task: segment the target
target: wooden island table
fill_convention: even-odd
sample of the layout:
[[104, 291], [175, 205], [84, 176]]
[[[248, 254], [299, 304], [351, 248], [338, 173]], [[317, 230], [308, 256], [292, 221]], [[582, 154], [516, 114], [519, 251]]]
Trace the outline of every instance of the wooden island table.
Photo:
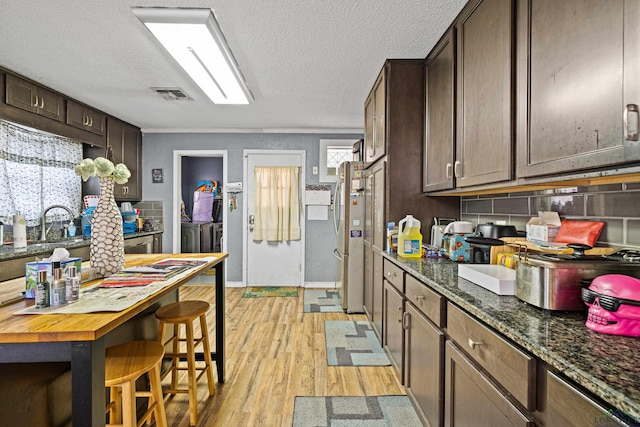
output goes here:
[[[215, 350], [212, 354], [212, 360], [216, 362], [218, 382], [224, 383], [224, 331], [225, 296], [224, 269], [227, 253], [208, 253], [204, 254], [161, 254], [125, 255], [125, 267], [153, 263], [167, 259], [185, 258], [194, 259], [210, 258], [205, 264], [192, 268], [185, 274], [176, 279], [169, 280], [170, 284], [145, 299], [122, 311], [84, 314], [33, 314], [17, 315], [13, 313], [35, 304], [33, 300], [25, 300], [0, 307], [0, 364], [18, 363], [69, 362], [71, 371], [72, 425], [80, 427], [105, 425], [105, 376], [104, 367], [106, 342], [111, 345], [108, 338], [112, 333], [144, 312], [157, 306], [161, 300], [177, 294], [179, 287], [193, 277], [210, 268], [215, 269]], [[89, 286], [100, 281], [94, 281], [82, 285]]]

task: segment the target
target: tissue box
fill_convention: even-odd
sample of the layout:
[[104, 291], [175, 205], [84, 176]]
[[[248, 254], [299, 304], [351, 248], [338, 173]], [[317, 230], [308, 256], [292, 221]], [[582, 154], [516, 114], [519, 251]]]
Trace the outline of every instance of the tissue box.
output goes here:
[[[25, 273], [26, 289], [25, 298], [34, 300], [39, 271], [47, 271], [47, 279], [50, 284], [53, 280], [53, 262], [49, 261], [39, 261], [35, 262], [29, 262], [25, 264]], [[63, 270], [63, 278], [66, 278], [68, 267], [72, 265], [76, 267], [78, 276], [80, 275], [82, 259], [78, 257], [70, 258], [64, 261], [61, 261], [61, 266]]]
[[528, 222], [526, 226], [526, 239], [530, 241], [539, 242], [548, 242], [553, 241], [561, 225], [561, 221], [557, 212], [543, 212], [539, 211], [537, 217], [532, 217]]

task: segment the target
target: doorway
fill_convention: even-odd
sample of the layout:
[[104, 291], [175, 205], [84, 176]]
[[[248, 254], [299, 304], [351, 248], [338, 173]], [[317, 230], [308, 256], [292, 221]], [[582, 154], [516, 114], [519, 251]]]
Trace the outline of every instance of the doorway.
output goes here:
[[[181, 235], [182, 224], [181, 205], [181, 201], [183, 197], [183, 182], [182, 166], [184, 158], [190, 157], [205, 158], [222, 158], [222, 187], [227, 181], [228, 159], [228, 154], [226, 150], [175, 150], [173, 158], [173, 202], [172, 206], [173, 222], [173, 227], [172, 240], [173, 244], [172, 253], [182, 253], [181, 246], [182, 242]], [[222, 238], [220, 242], [220, 252], [227, 252], [227, 247], [224, 236], [227, 236], [227, 209], [221, 209], [222, 231]], [[222, 190], [222, 208], [228, 203], [226, 193]]]
[[[304, 150], [244, 150], [244, 182], [245, 190], [244, 194], [243, 227], [243, 281], [248, 287], [255, 286], [289, 286], [304, 287], [305, 220], [304, 209], [305, 168], [306, 154]], [[254, 241], [252, 231], [253, 223], [249, 220], [255, 216], [254, 203], [254, 167], [279, 167], [281, 166], [291, 166], [300, 168], [299, 176], [300, 224], [300, 240], [268, 241], [264, 240]]]

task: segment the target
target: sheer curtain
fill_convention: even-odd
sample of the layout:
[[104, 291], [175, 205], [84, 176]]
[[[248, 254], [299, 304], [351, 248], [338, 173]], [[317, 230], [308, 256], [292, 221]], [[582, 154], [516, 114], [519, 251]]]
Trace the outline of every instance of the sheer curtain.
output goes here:
[[[45, 207], [56, 204], [64, 205], [71, 209], [76, 217], [80, 216], [82, 196], [81, 178], [74, 173], [74, 168], [83, 158], [82, 144], [71, 139], [19, 126], [0, 120], [0, 221], [10, 224], [12, 215], [19, 213], [24, 215], [29, 226], [39, 225], [41, 215]], [[51, 212], [57, 215], [55, 220], [70, 220], [66, 211], [58, 209]]]
[[254, 171], [255, 192], [254, 205], [254, 225], [253, 240], [279, 241], [300, 240], [301, 236], [300, 219], [300, 208], [299, 167], [256, 167]]

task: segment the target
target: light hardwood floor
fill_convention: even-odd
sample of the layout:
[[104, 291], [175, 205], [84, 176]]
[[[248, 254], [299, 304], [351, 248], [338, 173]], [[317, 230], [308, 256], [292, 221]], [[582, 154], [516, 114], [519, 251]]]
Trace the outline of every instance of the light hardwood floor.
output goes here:
[[[199, 426], [291, 426], [293, 415], [295, 396], [348, 396], [404, 394], [392, 367], [327, 367], [324, 333], [324, 320], [365, 320], [365, 315], [348, 315], [344, 313], [303, 313], [303, 289], [299, 290], [299, 297], [242, 298], [243, 288], [227, 288], [226, 293], [226, 378], [224, 384], [216, 384], [216, 395], [208, 397], [205, 376], [200, 379], [198, 390]], [[168, 425], [174, 427], [189, 426], [188, 400], [186, 394], [165, 398]], [[211, 286], [183, 286], [180, 291], [180, 300], [194, 299], [210, 301], [211, 309], [207, 317], [210, 333], [215, 329], [214, 306], [214, 293]], [[181, 385], [186, 385], [186, 372], [181, 379]]]

